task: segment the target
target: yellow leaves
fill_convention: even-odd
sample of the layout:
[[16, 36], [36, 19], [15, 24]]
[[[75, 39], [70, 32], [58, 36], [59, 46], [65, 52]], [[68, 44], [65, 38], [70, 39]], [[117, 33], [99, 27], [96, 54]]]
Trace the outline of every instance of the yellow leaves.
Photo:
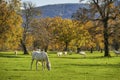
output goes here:
[[111, 3], [107, 6], [110, 8], [115, 8], [114, 3]]
[[[87, 21], [87, 22], [83, 24], [83, 23], [80, 24], [79, 22], [76, 28], [76, 40], [75, 45], [76, 43], [78, 47], [84, 47], [91, 48], [92, 46], [92, 48], [96, 46], [96, 44], [94, 38], [92, 37], [95, 37], [90, 34], [93, 33], [89, 31], [92, 29], [93, 29], [95, 24], [91, 21]], [[101, 29], [101, 28], [100, 27], [100, 29]]]
[[101, 27], [96, 27], [95, 31], [98, 32], [100, 32], [100, 30], [102, 34], [103, 28], [104, 27], [99, 26]]
[[26, 46], [29, 47], [33, 45], [34, 44], [32, 44], [34, 39], [33, 35], [27, 35], [26, 42]]
[[74, 32], [73, 34], [74, 30], [74, 26], [72, 20], [68, 19], [65, 19], [61, 20], [61, 23], [57, 23], [61, 25], [56, 26], [57, 31], [59, 36], [60, 36], [59, 39], [63, 41], [71, 41], [72, 37], [73, 39]]
[[22, 33], [22, 29], [21, 25], [22, 23], [22, 19], [20, 15], [19, 15], [14, 11], [9, 9], [9, 7], [4, 6], [6, 5], [1, 6], [3, 5], [0, 5], [0, 10], [1, 8], [0, 13], [0, 33], [1, 31], [0, 39], [1, 43], [3, 40], [3, 43], [1, 47], [0, 48], [4, 48], [4, 49], [8, 48], [13, 49], [17, 48], [20, 42], [21, 35]]
[[85, 25], [86, 29], [88, 29], [94, 26], [92, 21], [88, 21], [88, 23], [87, 21]]
[[103, 44], [104, 40], [103, 35], [102, 34], [98, 34], [95, 36], [96, 42], [99, 46], [100, 48], [104, 48], [104, 42]]
[[115, 25], [118, 21], [119, 20], [116, 21], [111, 19], [108, 21], [109, 25]]

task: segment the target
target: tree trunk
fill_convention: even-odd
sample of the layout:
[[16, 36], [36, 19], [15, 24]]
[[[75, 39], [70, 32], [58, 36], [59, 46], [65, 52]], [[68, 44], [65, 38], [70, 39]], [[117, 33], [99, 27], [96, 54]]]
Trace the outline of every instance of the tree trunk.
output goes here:
[[45, 52], [47, 52], [48, 48], [48, 44], [46, 47], [45, 45]]
[[104, 50], [100, 49], [100, 52], [103, 53], [103, 51]]
[[68, 42], [65, 42], [65, 47], [64, 51], [67, 51], [68, 49]]
[[21, 40], [21, 44], [23, 49], [24, 54], [29, 54], [26, 47], [25, 43]]
[[109, 45], [108, 38], [109, 40], [108, 31], [108, 19], [104, 20], [103, 22], [104, 26], [103, 24], [104, 28], [103, 32], [104, 36], [104, 57], [109, 57], [110, 56], [109, 51]]
[[93, 47], [91, 47], [90, 52], [91, 53], [93, 53]]
[[77, 47], [77, 52], [78, 54], [81, 50], [81, 48]]

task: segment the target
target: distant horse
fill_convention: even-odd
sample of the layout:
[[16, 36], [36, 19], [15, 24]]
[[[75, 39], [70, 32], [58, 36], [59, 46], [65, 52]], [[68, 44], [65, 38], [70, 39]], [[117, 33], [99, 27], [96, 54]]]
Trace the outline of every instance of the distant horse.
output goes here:
[[84, 56], [85, 57], [86, 57], [86, 53], [84, 51], [80, 51], [79, 54]]
[[120, 51], [114, 50], [114, 52], [116, 55], [116, 56], [120, 55]]
[[57, 56], [62, 56], [63, 54], [63, 52], [57, 52]]

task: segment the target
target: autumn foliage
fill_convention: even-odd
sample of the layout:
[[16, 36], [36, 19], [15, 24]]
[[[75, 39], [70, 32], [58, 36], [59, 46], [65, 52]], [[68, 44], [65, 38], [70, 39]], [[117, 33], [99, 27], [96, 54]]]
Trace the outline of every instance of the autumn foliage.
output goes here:
[[21, 22], [22, 24], [22, 19], [20, 15], [15, 12], [15, 10], [10, 9], [9, 4], [8, 4], [5, 2], [1, 2], [0, 5], [0, 48], [1, 50], [5, 50], [8, 49], [6, 50], [12, 49], [10, 50], [18, 48], [20, 39], [22, 35], [21, 36], [22, 31]]

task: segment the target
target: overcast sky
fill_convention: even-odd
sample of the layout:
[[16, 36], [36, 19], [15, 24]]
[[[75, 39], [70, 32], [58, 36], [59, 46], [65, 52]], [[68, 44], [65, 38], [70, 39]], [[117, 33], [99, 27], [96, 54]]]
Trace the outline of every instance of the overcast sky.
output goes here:
[[21, 0], [22, 2], [29, 1], [36, 5], [37, 6], [42, 6], [47, 5], [56, 4], [69, 3], [79, 3], [79, 0]]

